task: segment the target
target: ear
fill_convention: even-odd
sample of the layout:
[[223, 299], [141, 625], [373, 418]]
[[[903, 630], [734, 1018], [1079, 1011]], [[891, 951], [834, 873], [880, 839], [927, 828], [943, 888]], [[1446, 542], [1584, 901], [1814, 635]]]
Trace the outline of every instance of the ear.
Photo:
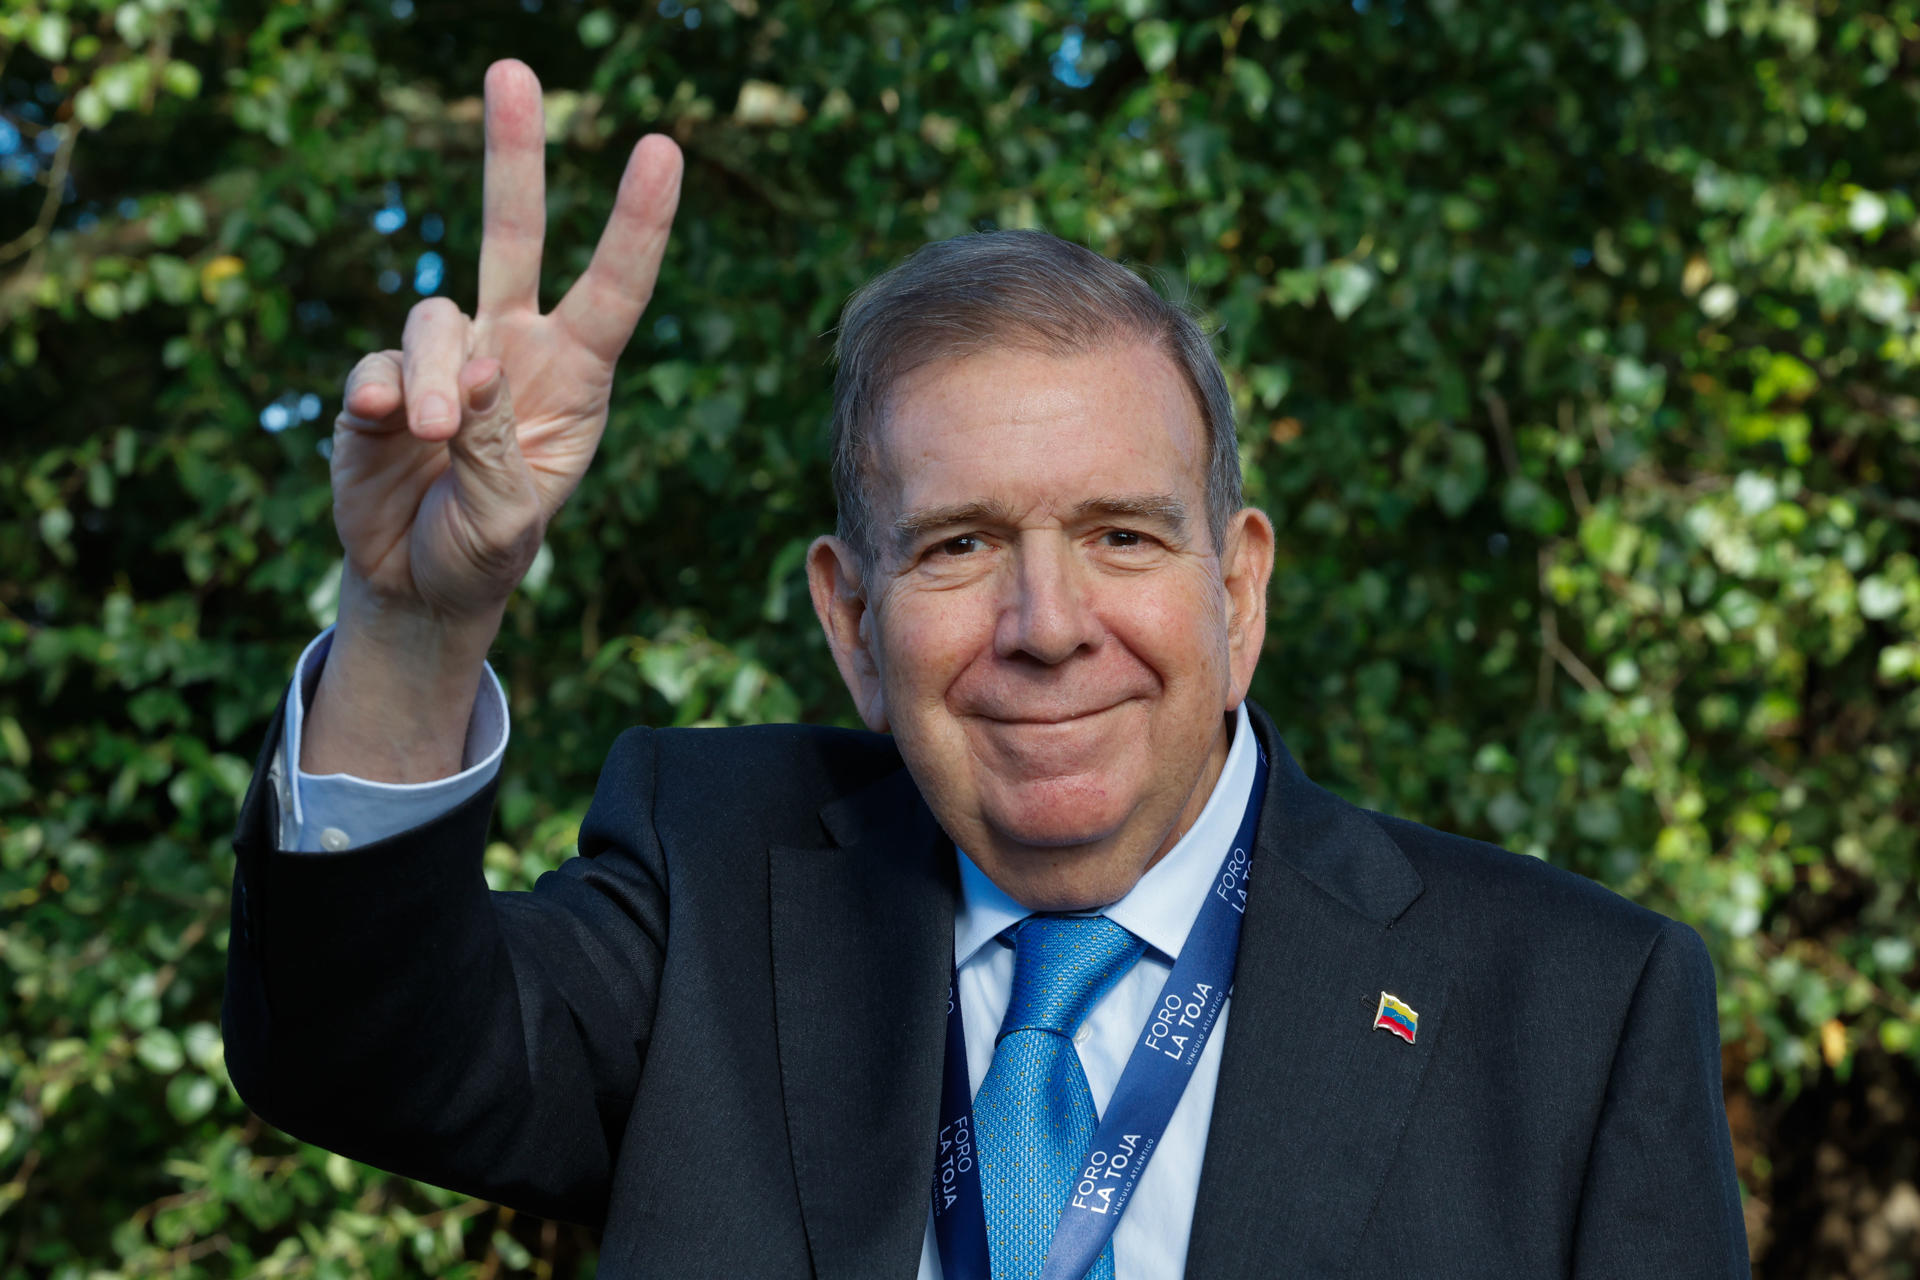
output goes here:
[[1275, 531], [1269, 519], [1261, 510], [1249, 507], [1237, 512], [1228, 523], [1222, 560], [1222, 572], [1230, 609], [1228, 637], [1231, 686], [1231, 706], [1237, 706], [1247, 695], [1265, 637], [1267, 592], [1275, 556]]
[[834, 536], [818, 537], [809, 548], [807, 559], [808, 582], [814, 608], [840, 672], [864, 724], [876, 733], [889, 731], [875, 635], [877, 621], [868, 604], [860, 559], [849, 545]]

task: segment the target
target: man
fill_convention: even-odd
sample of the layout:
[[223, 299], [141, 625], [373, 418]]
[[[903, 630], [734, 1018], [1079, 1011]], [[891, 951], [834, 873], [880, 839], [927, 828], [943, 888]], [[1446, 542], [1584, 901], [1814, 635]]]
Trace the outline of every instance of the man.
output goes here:
[[970, 237], [929, 247], [855, 296], [842, 320], [834, 423], [840, 532], [813, 544], [808, 581], [836, 661], [870, 734], [792, 726], [625, 734], [612, 747], [574, 859], [526, 894], [490, 894], [479, 867], [506, 724], [483, 657], [545, 525], [586, 469], [605, 421], [612, 367], [650, 292], [678, 192], [679, 156], [663, 138], [638, 145], [593, 265], [549, 316], [536, 311], [543, 200], [538, 85], [522, 65], [489, 71], [485, 239], [476, 316], [438, 299], [415, 308], [401, 349], [364, 359], [349, 380], [333, 456], [336, 523], [347, 552], [338, 625], [308, 650], [243, 810], [226, 1017], [231, 1073], [250, 1104], [290, 1132], [411, 1175], [601, 1228], [607, 1275], [1019, 1276], [1720, 1276], [1744, 1274], [1744, 1239], [1719, 1088], [1712, 971], [1697, 936], [1573, 876], [1504, 852], [1353, 808], [1308, 782], [1246, 693], [1261, 650], [1274, 530], [1240, 500], [1231, 401], [1203, 334], [1122, 267], [1036, 232]]

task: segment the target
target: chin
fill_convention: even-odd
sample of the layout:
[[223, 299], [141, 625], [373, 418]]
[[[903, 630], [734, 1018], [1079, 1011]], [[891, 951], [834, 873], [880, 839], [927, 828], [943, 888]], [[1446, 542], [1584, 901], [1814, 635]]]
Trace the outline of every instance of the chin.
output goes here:
[[1133, 807], [1116, 802], [1112, 789], [1084, 777], [1027, 784], [988, 810], [987, 821], [1001, 840], [1013, 845], [1064, 851], [1103, 845], [1118, 835]]
[[1134, 849], [1140, 796], [1131, 790], [1083, 777], [1026, 783], [987, 797], [976, 815], [981, 827], [977, 844], [961, 843], [977, 864], [1003, 890], [1031, 911], [1067, 911], [1100, 909], [1127, 895], [1151, 861], [1152, 849]]

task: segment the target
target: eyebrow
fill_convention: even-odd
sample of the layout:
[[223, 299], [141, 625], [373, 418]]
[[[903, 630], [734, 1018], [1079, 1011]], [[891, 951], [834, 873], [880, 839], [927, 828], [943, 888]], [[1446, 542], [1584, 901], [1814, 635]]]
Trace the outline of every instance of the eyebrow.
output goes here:
[[[979, 500], [906, 512], [892, 523], [891, 529], [896, 546], [905, 550], [935, 531], [967, 525], [1008, 526], [1017, 522], [1014, 513], [1006, 504], [993, 500]], [[1189, 517], [1187, 505], [1174, 495], [1163, 493], [1103, 495], [1081, 503], [1068, 515], [1068, 524], [1083, 523], [1091, 519], [1114, 518], [1147, 521], [1175, 531], [1185, 531]]]

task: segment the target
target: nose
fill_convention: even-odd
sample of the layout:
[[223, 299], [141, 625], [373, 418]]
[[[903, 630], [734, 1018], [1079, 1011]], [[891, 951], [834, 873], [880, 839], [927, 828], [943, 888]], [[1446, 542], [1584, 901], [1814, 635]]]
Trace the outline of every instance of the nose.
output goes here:
[[1026, 658], [1048, 666], [1060, 664], [1079, 652], [1097, 647], [1102, 631], [1095, 608], [1086, 569], [1073, 556], [1065, 538], [1053, 532], [1030, 531], [1021, 539], [996, 627], [996, 648], [1001, 657]]

